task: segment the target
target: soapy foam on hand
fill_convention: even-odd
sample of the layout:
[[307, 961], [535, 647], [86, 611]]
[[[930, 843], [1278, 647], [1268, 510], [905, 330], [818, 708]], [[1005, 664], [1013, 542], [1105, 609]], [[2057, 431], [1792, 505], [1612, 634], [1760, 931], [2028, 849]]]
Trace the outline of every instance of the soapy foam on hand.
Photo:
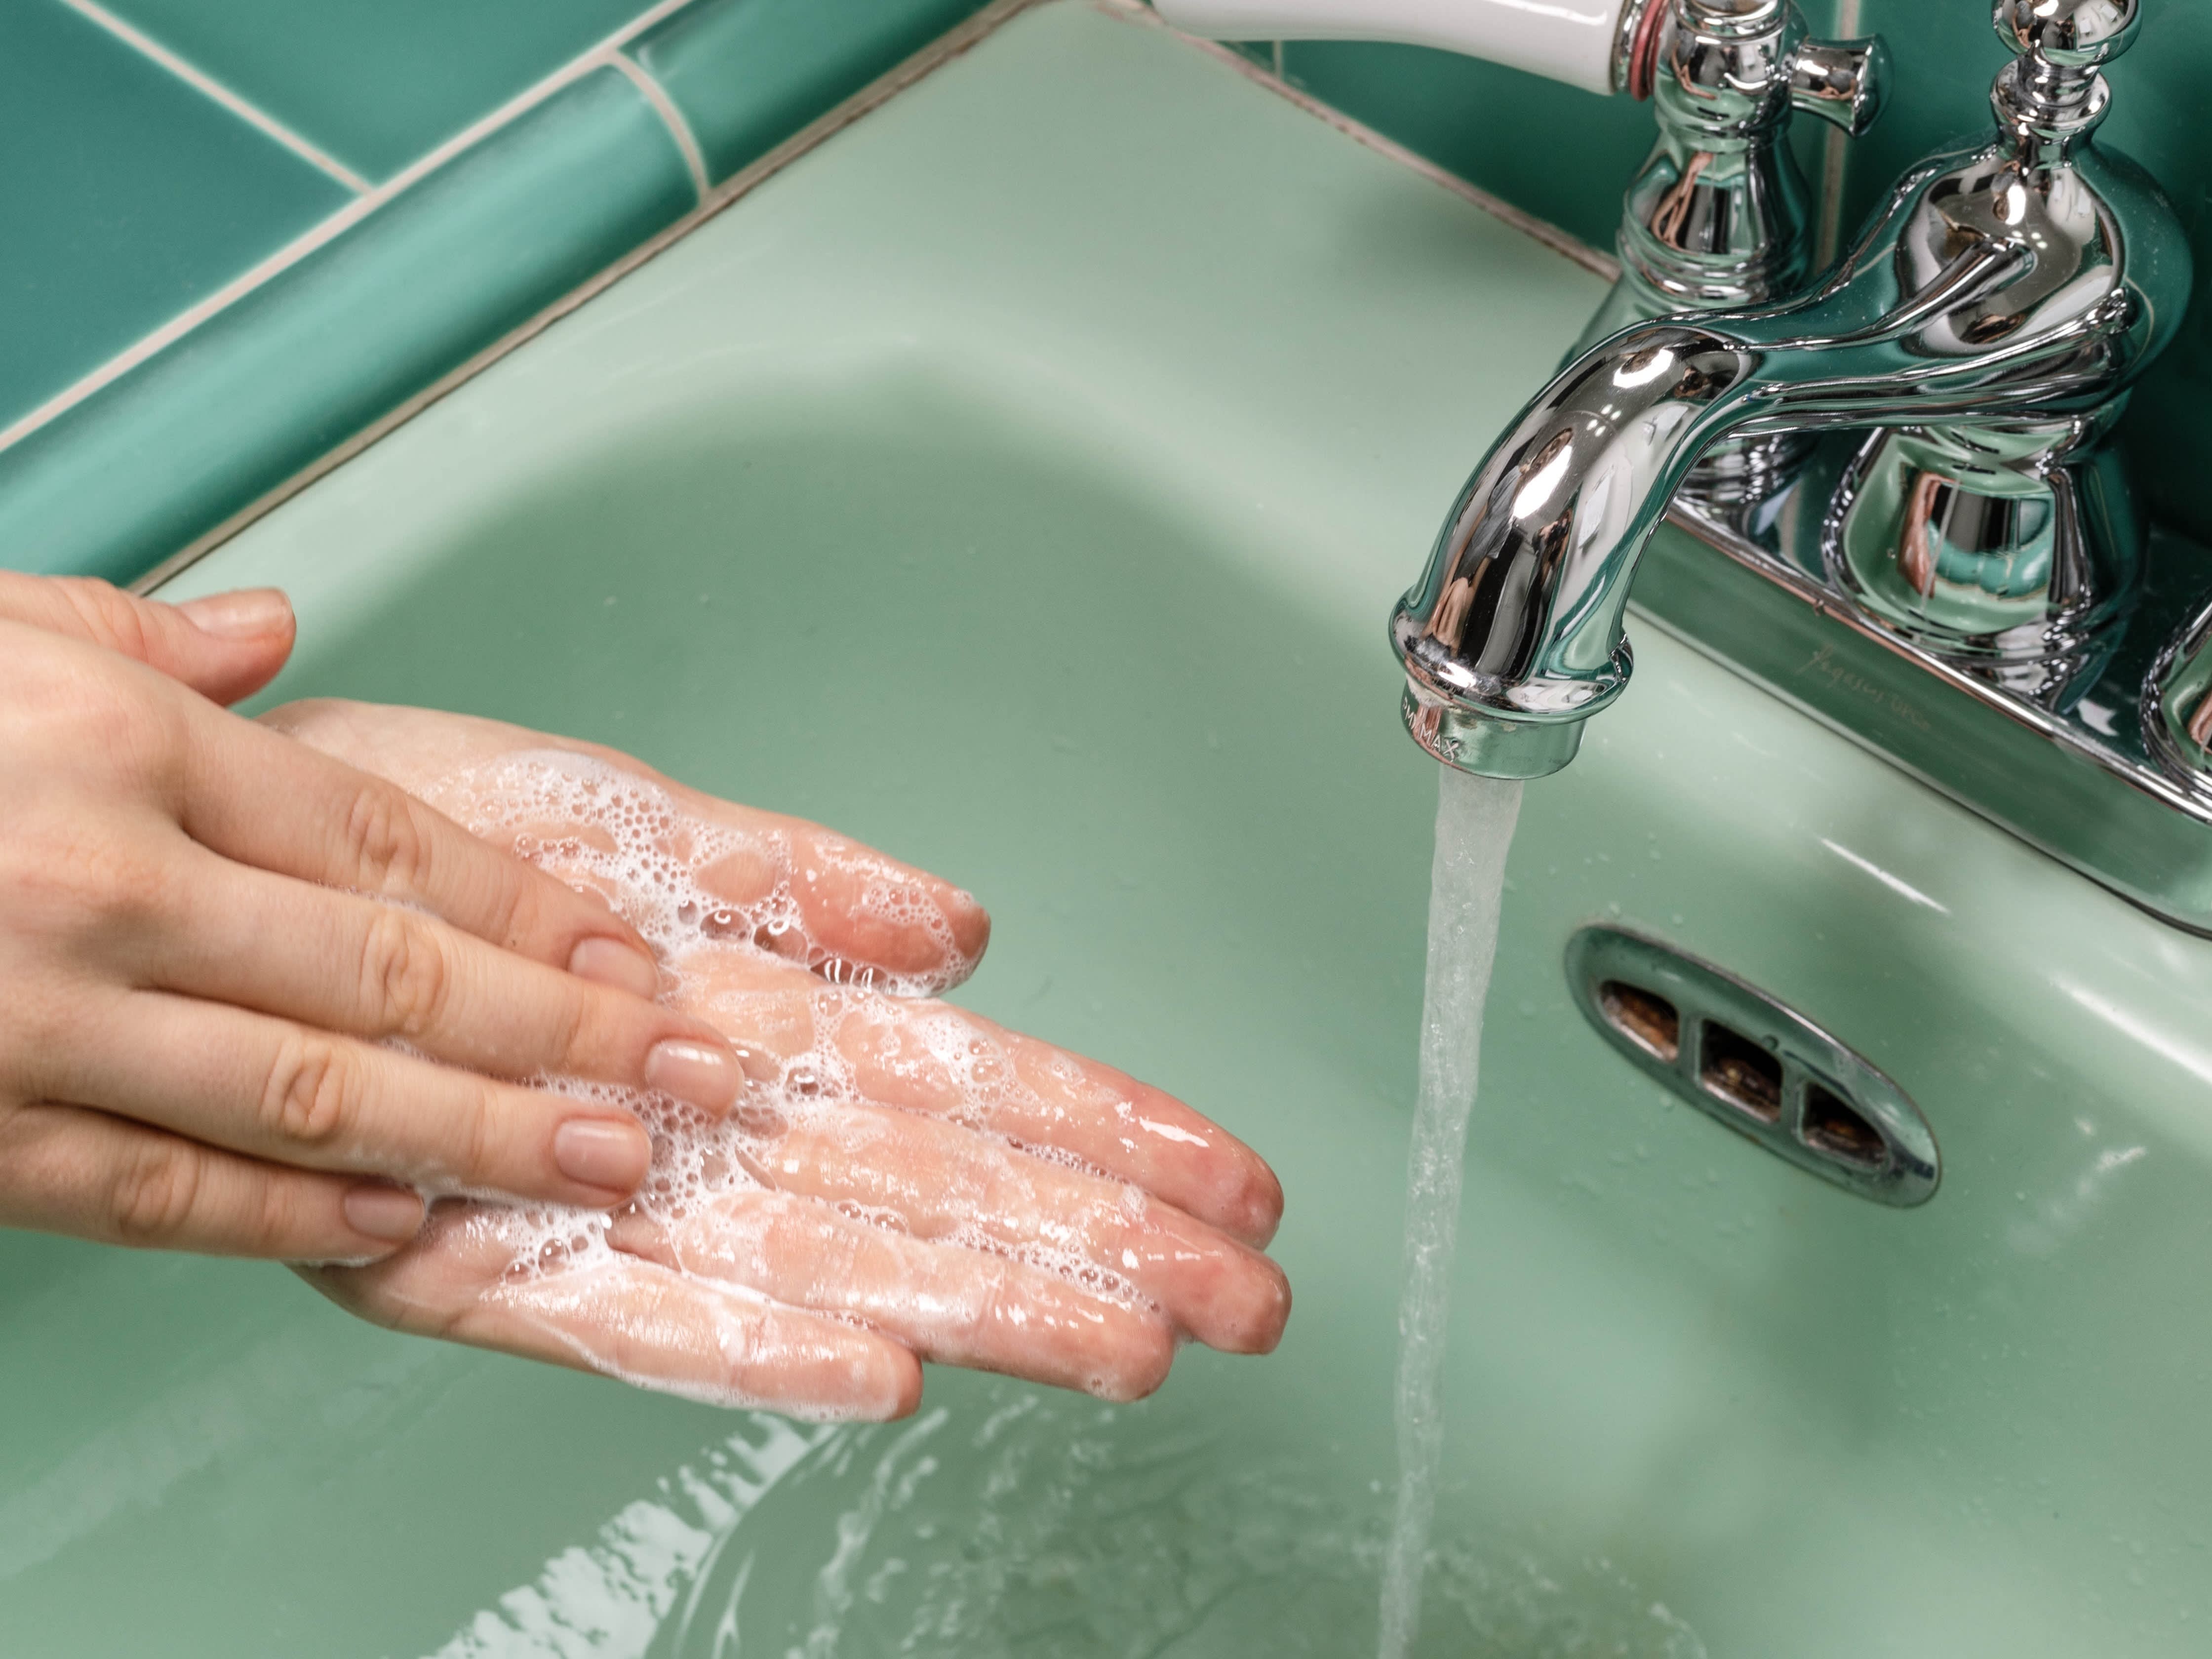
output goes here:
[[[575, 1079], [543, 1079], [542, 1086], [573, 1097], [624, 1107], [647, 1125], [653, 1146], [650, 1172], [628, 1212], [676, 1234], [688, 1224], [728, 1231], [711, 1252], [737, 1261], [746, 1255], [744, 1225], [712, 1219], [713, 1206], [730, 1194], [775, 1190], [761, 1175], [794, 1127], [823, 1132], [848, 1156], [865, 1160], [876, 1132], [855, 1107], [864, 1099], [838, 1036], [860, 1021], [890, 1035], [878, 1060], [951, 1079], [962, 1102], [944, 1119], [1036, 1159], [1095, 1175], [1104, 1174], [1064, 1149], [1016, 1142], [986, 1129], [994, 1109], [1018, 1096], [1044, 1116], [1008, 1054], [956, 1011], [887, 1001], [927, 995], [960, 981], [972, 966], [936, 901], [888, 860], [824, 834], [814, 836], [814, 854], [860, 887], [861, 914], [905, 928], [919, 927], [940, 947], [940, 968], [906, 975], [847, 963], [811, 934], [793, 887], [790, 836], [780, 829], [741, 830], [701, 822], [657, 786], [589, 756], [551, 750], [507, 756], [440, 782], [440, 804], [471, 830], [602, 891], [659, 954], [678, 981], [706, 987], [700, 1011], [715, 1024], [749, 1029], [790, 1012], [791, 992], [713, 984], [713, 963], [733, 951], [812, 969], [822, 978], [805, 997], [805, 1031], [769, 1078], [749, 1082], [736, 1110], [719, 1123], [669, 1097]], [[514, 1309], [541, 1304], [569, 1316], [548, 1324], [588, 1365], [644, 1387], [670, 1389], [669, 1380], [630, 1373], [574, 1331], [575, 1309], [598, 1304], [606, 1322], [619, 1321], [620, 1269], [636, 1261], [612, 1242], [617, 1216], [578, 1207], [476, 1204], [465, 1221], [473, 1245], [494, 1244], [510, 1258], [500, 1292]], [[1130, 1282], [1097, 1264], [1081, 1227], [1016, 1243], [993, 1236], [976, 1193], [951, 1195], [969, 1212], [933, 1239], [1049, 1271], [1092, 1297], [1149, 1308]], [[756, 898], [737, 902], [707, 884], [717, 866], [774, 872]], [[773, 1299], [719, 1278], [697, 1277], [744, 1319], [745, 1305], [772, 1310]], [[896, 1211], [848, 1201], [823, 1205], [847, 1219], [904, 1231]], [[1147, 1199], [1139, 1188], [1121, 1187], [1121, 1220], [1142, 1222]], [[685, 1384], [676, 1390], [734, 1407], [758, 1402]]]

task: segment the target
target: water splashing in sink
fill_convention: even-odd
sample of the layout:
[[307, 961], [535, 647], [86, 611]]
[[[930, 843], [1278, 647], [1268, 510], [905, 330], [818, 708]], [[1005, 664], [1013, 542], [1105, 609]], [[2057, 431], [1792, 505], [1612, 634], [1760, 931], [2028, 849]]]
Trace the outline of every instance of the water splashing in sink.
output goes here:
[[1419, 1091], [1411, 1146], [1395, 1407], [1400, 1480], [1392, 1530], [1382, 1567], [1380, 1659], [1403, 1659], [1419, 1625], [1423, 1575], [1443, 1447], [1440, 1392], [1468, 1120], [1477, 1089], [1484, 1009], [1496, 951], [1505, 862], [1521, 804], [1522, 783], [1483, 779], [1446, 767], [1440, 771], [1419, 1066]]

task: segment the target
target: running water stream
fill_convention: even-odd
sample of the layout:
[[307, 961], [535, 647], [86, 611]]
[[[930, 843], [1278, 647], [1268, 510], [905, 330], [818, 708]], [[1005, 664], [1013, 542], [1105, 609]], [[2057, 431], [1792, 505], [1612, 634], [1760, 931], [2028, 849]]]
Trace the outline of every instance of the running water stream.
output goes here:
[[1423, 1575], [1442, 1457], [1443, 1434], [1440, 1394], [1468, 1120], [1477, 1090], [1484, 1008], [1496, 952], [1504, 867], [1522, 799], [1522, 783], [1481, 779], [1443, 766], [1436, 826], [1417, 1107], [1411, 1147], [1395, 1405], [1400, 1476], [1393, 1527], [1382, 1568], [1380, 1659], [1403, 1659], [1419, 1626]]

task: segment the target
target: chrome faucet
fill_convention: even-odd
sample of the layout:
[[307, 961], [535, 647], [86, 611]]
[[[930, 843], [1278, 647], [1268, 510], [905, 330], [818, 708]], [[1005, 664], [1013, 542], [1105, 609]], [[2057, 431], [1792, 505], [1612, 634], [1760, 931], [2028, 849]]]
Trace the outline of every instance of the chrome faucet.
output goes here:
[[[2112, 96], [2101, 69], [2134, 41], [2141, 0], [1995, 0], [1996, 28], [2014, 54], [1991, 90], [1997, 131], [1972, 149], [1935, 155], [1905, 173], [1856, 246], [1808, 294], [1750, 309], [1690, 310], [1633, 322], [1578, 355], [1527, 408], [1473, 475], [1447, 517], [1424, 575], [1396, 608], [1390, 632], [1407, 676], [1403, 716], [1416, 741], [1446, 764], [1496, 778], [1539, 777], [1569, 763], [1588, 720], [1621, 695], [1633, 665], [1622, 619], [1641, 554], [1701, 459], [1722, 445], [1782, 445], [1834, 428], [1875, 428], [1828, 508], [1828, 586], [1871, 627], [1898, 629], [1941, 660], [2057, 707], [2088, 678], [2138, 588], [2142, 544], [2103, 441], [2124, 405], [2129, 384], [2174, 335], [2191, 293], [2191, 256], [2174, 213], [2146, 173], [2093, 141]], [[1672, 0], [1670, 51], [1677, 91], [1701, 84], [1696, 61], [1762, 66], [1759, 96], [1778, 106], [1802, 81], [1832, 88], [1838, 110], [1864, 104], [1865, 64], [1802, 58], [1783, 22], [1787, 0]], [[1712, 305], [1667, 278], [1717, 264], [1683, 261], [1680, 235], [1639, 260], [1632, 191], [1626, 289]], [[1679, 193], [1700, 181], [1661, 149]], [[1774, 291], [1780, 266], [1752, 274]]]
[[1889, 73], [1886, 49], [1879, 39], [1826, 41], [1811, 38], [1796, 6], [1789, 0], [1641, 0], [1623, 10], [1620, 90], [1654, 104], [1659, 139], [1626, 195], [1618, 245], [1623, 277], [1583, 339], [1586, 345], [1633, 321], [1683, 310], [1757, 306], [1799, 295], [1813, 274], [1814, 235], [1810, 195], [1787, 137], [1793, 113], [1811, 114], [1854, 138], [1869, 130], [1884, 106]]

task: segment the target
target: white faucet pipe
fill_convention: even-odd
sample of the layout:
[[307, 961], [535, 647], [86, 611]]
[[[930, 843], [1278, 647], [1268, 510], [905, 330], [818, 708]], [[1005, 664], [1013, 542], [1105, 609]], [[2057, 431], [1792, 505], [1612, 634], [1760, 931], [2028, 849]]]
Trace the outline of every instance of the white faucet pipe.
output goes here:
[[1601, 94], [1614, 93], [1622, 15], [1631, 0], [1154, 0], [1159, 15], [1181, 30], [1208, 38], [1242, 40], [1337, 39], [1393, 41], [1443, 48], [1546, 76]]

